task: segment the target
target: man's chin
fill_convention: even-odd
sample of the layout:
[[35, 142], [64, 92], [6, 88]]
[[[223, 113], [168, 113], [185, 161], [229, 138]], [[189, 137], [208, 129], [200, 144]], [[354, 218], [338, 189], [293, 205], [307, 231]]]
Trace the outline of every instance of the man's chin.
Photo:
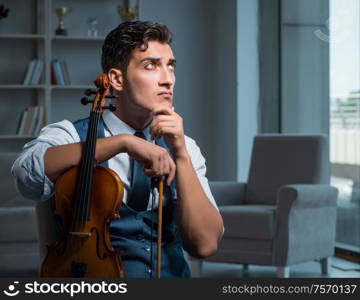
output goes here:
[[171, 100], [166, 100], [168, 101], [162, 101], [154, 105], [153, 109], [171, 108], [170, 109], [173, 107], [173, 104]]

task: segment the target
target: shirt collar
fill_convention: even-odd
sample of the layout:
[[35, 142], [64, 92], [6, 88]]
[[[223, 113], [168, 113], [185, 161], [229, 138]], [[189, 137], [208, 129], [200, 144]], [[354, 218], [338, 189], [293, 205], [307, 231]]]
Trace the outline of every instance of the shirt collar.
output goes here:
[[[108, 130], [110, 131], [111, 135], [128, 134], [134, 135], [137, 130], [136, 130], [116, 116], [115, 114], [108, 110], [106, 110], [103, 114], [103, 119]], [[148, 126], [142, 130], [146, 138], [146, 140], [150, 141], [151, 139], [150, 131], [150, 127]]]

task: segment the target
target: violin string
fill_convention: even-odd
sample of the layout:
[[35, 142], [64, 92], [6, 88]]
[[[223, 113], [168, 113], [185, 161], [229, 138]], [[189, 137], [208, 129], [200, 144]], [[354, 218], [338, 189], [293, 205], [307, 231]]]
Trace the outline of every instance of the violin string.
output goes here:
[[83, 150], [81, 159], [79, 172], [77, 182], [77, 187], [75, 196], [74, 213], [72, 227], [72, 231], [77, 231], [75, 227], [76, 223], [80, 218], [81, 205], [81, 201], [83, 193], [83, 183], [85, 164], [85, 154]]
[[91, 170], [91, 154], [93, 139], [94, 138], [93, 134], [95, 122], [95, 116], [93, 110], [91, 113], [91, 126], [89, 130], [89, 136], [87, 140], [88, 142], [87, 154], [86, 169], [86, 174], [84, 180], [84, 196], [82, 206], [82, 215], [81, 217], [82, 223], [85, 222], [86, 217], [86, 213], [89, 199], [89, 191], [91, 187], [91, 176], [90, 178]]
[[83, 161], [83, 166], [82, 171], [83, 171], [80, 178], [81, 192], [79, 200], [79, 206], [80, 206], [78, 219], [80, 223], [81, 224], [82, 224], [83, 218], [83, 213], [85, 202], [86, 192], [87, 188], [88, 170], [88, 154], [92, 128], [93, 120], [93, 115], [91, 111], [89, 122], [89, 125], [87, 133], [85, 148], [85, 150], [83, 153], [84, 158]]
[[81, 221], [86, 222], [88, 215], [89, 204], [91, 195], [92, 179], [93, 169], [94, 161], [93, 163], [94, 153], [94, 147], [96, 139], [95, 133], [97, 117], [97, 113], [96, 113], [92, 111], [91, 116], [91, 126], [89, 130], [88, 146], [87, 150], [86, 173], [84, 180], [84, 196], [82, 206], [82, 212]]
[[[76, 215], [76, 219], [81, 225], [84, 217], [83, 214], [85, 203], [88, 186], [88, 180], [89, 151], [87, 150], [88, 151], [83, 151], [82, 163], [80, 171], [79, 180], [79, 193], [77, 198], [76, 201], [77, 210]], [[91, 133], [93, 129], [93, 115], [91, 112], [89, 120], [89, 124], [85, 145], [85, 149], [89, 149], [92, 134]]]
[[91, 141], [91, 146], [90, 150], [91, 150], [89, 161], [90, 159], [89, 168], [89, 178], [91, 178], [89, 181], [90, 187], [89, 185], [88, 191], [88, 195], [86, 205], [86, 211], [85, 209], [86, 215], [86, 219], [87, 221], [90, 217], [91, 200], [92, 198], [91, 193], [92, 195], [92, 189], [93, 177], [95, 166], [95, 155], [97, 138], [98, 126], [100, 113], [97, 110], [95, 114], [95, 118], [94, 127], [92, 133], [93, 135]]

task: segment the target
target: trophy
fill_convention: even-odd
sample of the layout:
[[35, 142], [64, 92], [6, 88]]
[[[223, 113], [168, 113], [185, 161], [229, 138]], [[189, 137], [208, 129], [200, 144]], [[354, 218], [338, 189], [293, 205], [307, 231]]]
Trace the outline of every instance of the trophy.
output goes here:
[[64, 27], [64, 19], [65, 15], [69, 13], [70, 11], [70, 9], [66, 7], [60, 7], [62, 8], [58, 8], [54, 9], [56, 10], [57, 17], [58, 15], [59, 22], [58, 26], [55, 32], [56, 35], [67, 35], [67, 31]]
[[134, 19], [139, 17], [139, 0], [136, 0], [136, 3], [134, 7], [131, 7], [130, 2], [130, 0], [123, 0], [123, 5], [120, 5], [116, 8], [118, 9], [118, 13], [121, 17], [124, 22], [128, 21], [132, 21]]

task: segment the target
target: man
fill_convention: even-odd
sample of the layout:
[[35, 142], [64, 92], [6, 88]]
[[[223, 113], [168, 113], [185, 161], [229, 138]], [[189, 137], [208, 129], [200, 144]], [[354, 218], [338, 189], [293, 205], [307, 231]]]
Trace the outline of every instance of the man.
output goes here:
[[[117, 98], [112, 101], [116, 108], [115, 112], [106, 111], [103, 116], [104, 130], [104, 138], [98, 138], [95, 157], [98, 162], [106, 162], [110, 168], [118, 173], [125, 186], [125, 195], [120, 211], [121, 218], [110, 223], [110, 232], [112, 245], [121, 251], [126, 277], [148, 277], [154, 270], [149, 250], [154, 248], [150, 241], [149, 215], [151, 208], [151, 193], [147, 191], [140, 197], [138, 192], [132, 188], [139, 183], [133, 182], [135, 167], [139, 163], [148, 181], [152, 177], [165, 176], [167, 192], [165, 202], [164, 229], [164, 244], [162, 252], [162, 277], [190, 277], [190, 272], [183, 256], [182, 247], [193, 257], [202, 258], [210, 256], [215, 252], [223, 231], [223, 223], [208, 185], [205, 162], [196, 143], [184, 134], [182, 118], [173, 109], [173, 94], [176, 62], [170, 46], [171, 34], [167, 27], [163, 25], [137, 21], [122, 23], [107, 36], [103, 46], [102, 61], [103, 70], [108, 76], [111, 86], [111, 92]], [[72, 123], [66, 120], [44, 127], [38, 138], [24, 146], [24, 150], [13, 166], [13, 173], [16, 177], [19, 190], [28, 198], [47, 200], [52, 197], [55, 180], [69, 168], [79, 164], [82, 150], [83, 135], [78, 122]], [[157, 199], [155, 199], [155, 210], [157, 207]]]

